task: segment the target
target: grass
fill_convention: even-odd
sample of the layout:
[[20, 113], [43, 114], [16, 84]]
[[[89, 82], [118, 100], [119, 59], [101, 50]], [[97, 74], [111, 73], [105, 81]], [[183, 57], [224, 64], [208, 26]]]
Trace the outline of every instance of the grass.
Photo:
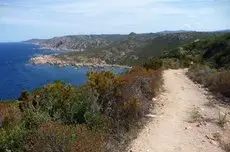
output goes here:
[[220, 127], [224, 127], [227, 122], [228, 122], [227, 117], [228, 113], [227, 112], [223, 113], [219, 112], [219, 115], [217, 123]]
[[201, 113], [201, 111], [199, 107], [193, 107], [192, 111], [190, 112], [190, 116], [188, 122], [192, 123], [204, 121], [202, 120], [204, 119]]

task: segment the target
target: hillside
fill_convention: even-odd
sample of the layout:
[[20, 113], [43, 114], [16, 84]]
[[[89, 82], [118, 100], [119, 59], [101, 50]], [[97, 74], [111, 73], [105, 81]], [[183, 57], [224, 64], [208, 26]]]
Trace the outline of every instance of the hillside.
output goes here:
[[169, 50], [196, 40], [199, 39], [214, 37], [219, 35], [223, 35], [223, 32], [182, 32], [180, 33], [176, 33], [162, 34], [158, 33], [154, 34], [150, 33], [151, 34], [138, 34], [132, 33], [125, 38], [118, 40], [118, 38], [116, 42], [112, 42], [104, 47], [87, 49], [89, 50], [82, 52], [73, 52], [62, 54], [57, 57], [62, 60], [73, 60], [79, 62], [83, 62], [91, 58], [97, 58], [104, 61], [109, 64], [133, 65], [137, 65], [141, 64], [148, 58], [152, 56], [160, 56], [164, 50]]
[[195, 41], [190, 43], [171, 50], [169, 51], [164, 52], [163, 58], [176, 58], [187, 62], [192, 61], [196, 63], [200, 63], [208, 65], [211, 67], [219, 69], [222, 68], [228, 69], [230, 66], [230, 34], [225, 34], [225, 35], [217, 37], [210, 37], [207, 39], [202, 40], [198, 39]]
[[33, 43], [38, 44], [40, 45], [42, 49], [57, 50], [62, 50], [81, 51], [85, 51], [93, 49], [102, 48], [103, 48], [112, 44], [116, 44], [118, 42], [129, 39], [135, 35], [136, 35], [135, 37], [141, 41], [143, 41], [147, 39], [151, 39], [151, 37], [154, 37], [154, 34], [138, 34], [137, 36], [135, 33], [130, 33], [130, 35], [122, 35], [118, 34], [106, 35], [72, 35], [68, 36], [56, 37], [49, 39], [44, 40], [34, 39], [29, 40], [23, 42], [29, 43]]

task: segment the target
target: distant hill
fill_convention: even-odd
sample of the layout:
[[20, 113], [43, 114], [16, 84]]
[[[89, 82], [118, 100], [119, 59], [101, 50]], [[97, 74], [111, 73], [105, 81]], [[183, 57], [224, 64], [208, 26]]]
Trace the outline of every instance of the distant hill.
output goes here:
[[189, 37], [189, 33], [191, 35], [190, 37], [194, 35], [199, 35], [200, 33], [204, 33], [204, 35], [208, 33], [223, 33], [230, 32], [230, 30], [225, 30], [213, 32], [197, 32], [181, 30], [177, 30], [179, 31], [164, 31], [155, 33], [151, 33], [137, 34], [133, 32], [127, 35], [115, 34], [90, 35], [68, 35], [66, 36], [56, 37], [49, 39], [33, 39], [22, 42], [29, 43], [31, 43], [39, 45], [44, 49], [55, 50], [62, 50], [81, 51], [85, 51], [99, 48], [103, 48], [108, 46], [112, 44], [121, 43], [128, 40], [132, 39], [137, 41], [137, 43], [141, 42], [142, 43], [148, 43], [149, 41], [159, 37], [160, 36], [164, 38], [162, 39], [167, 39], [168, 35], [170, 40], [172, 36], [176, 36], [179, 35], [180, 39], [184, 39], [183, 36], [185, 36]]
[[140, 34], [130, 33], [130, 35], [121, 35], [117, 34], [109, 35], [103, 34], [105, 35], [72, 35], [68, 36], [56, 37], [50, 39], [44, 40], [35, 39], [24, 41], [24, 42], [28, 43], [39, 44], [43, 49], [58, 50], [64, 50], [81, 51], [85, 51], [93, 49], [102, 48], [112, 44], [120, 43], [122, 41], [127, 40], [133, 37], [134, 37], [140, 40], [140, 41], [144, 41], [149, 38], [154, 37], [155, 34]]
[[166, 34], [179, 33], [193, 32], [196, 32], [194, 31], [180, 30], [172, 31], [164, 30], [166, 31], [156, 32], [162, 34]]
[[59, 55], [62, 60], [68, 60], [72, 59], [78, 62], [84, 62], [85, 59], [94, 58], [98, 58], [104, 61], [109, 64], [133, 65], [137, 65], [141, 64], [149, 58], [153, 56], [160, 56], [163, 52], [167, 50], [171, 50], [180, 46], [196, 40], [210, 38], [226, 34], [223, 32], [183, 32], [181, 33], [176, 33], [162, 34], [158, 33], [140, 34], [131, 33], [130, 35], [123, 36], [120, 40], [116, 39], [116, 41], [110, 41], [110, 44], [100, 48], [91, 48], [86, 51], [82, 52], [72, 52]]
[[38, 44], [38, 45], [45, 41], [47, 39], [29, 39], [31, 40], [23, 41], [21, 42], [26, 43]]
[[147, 33], [141, 34], [131, 33], [127, 35], [111, 34], [113, 35], [74, 35], [59, 37], [55, 37], [51, 39], [44, 40], [34, 39], [26, 41], [24, 42], [39, 44], [43, 49], [60, 50], [71, 50], [76, 52], [71, 52], [62, 54], [57, 57], [63, 60], [73, 60], [79, 62], [83, 62], [86, 60], [95, 59], [99, 59], [104, 61], [109, 64], [135, 65], [141, 64], [147, 59], [153, 56], [158, 56], [162, 55], [164, 51], [175, 49], [180, 46], [192, 42], [203, 39], [212, 38], [226, 34], [228, 30], [223, 31], [211, 32], [203, 32], [181, 31], [165, 31], [157, 33]]

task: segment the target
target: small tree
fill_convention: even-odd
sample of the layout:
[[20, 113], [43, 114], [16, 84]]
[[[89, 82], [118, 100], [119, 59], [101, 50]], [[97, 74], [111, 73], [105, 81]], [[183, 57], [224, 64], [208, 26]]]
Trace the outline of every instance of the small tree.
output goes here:
[[163, 64], [163, 61], [159, 58], [152, 58], [150, 59], [146, 62], [143, 64], [143, 67], [147, 69], [147, 70], [150, 69], [156, 70], [161, 68]]

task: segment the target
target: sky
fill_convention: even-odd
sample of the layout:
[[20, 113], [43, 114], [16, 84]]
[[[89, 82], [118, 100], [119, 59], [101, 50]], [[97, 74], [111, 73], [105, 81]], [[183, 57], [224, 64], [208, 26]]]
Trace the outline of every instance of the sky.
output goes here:
[[50, 38], [56, 36], [84, 34], [127, 34], [131, 32], [140, 33], [157, 32], [167, 30], [182, 30], [205, 31], [213, 31], [226, 29], [230, 29], [230, 0], [0, 0], [0, 42], [5, 42], [20, 41], [35, 38]]

